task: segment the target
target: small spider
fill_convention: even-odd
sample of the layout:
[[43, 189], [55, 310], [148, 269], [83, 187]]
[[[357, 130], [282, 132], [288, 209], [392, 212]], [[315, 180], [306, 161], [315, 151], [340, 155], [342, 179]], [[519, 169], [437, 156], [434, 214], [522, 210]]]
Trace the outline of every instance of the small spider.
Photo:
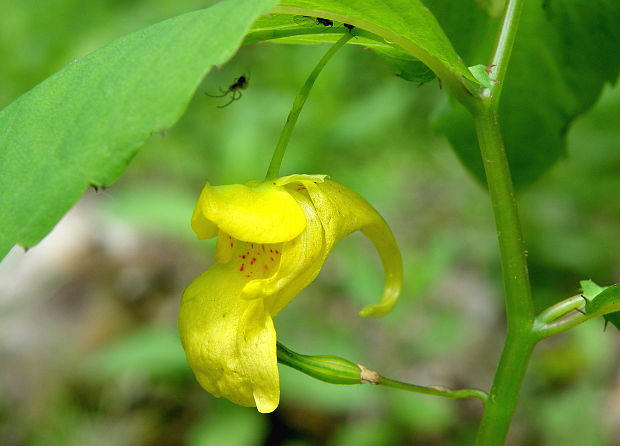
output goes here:
[[205, 93], [207, 96], [217, 98], [224, 97], [230, 94], [230, 100], [226, 104], [216, 107], [223, 108], [229, 105], [233, 102], [239, 100], [242, 96], [242, 90], [248, 89], [249, 83], [249, 76], [242, 75], [234, 80], [234, 82], [225, 90], [220, 87], [221, 95], [212, 95], [208, 93]]

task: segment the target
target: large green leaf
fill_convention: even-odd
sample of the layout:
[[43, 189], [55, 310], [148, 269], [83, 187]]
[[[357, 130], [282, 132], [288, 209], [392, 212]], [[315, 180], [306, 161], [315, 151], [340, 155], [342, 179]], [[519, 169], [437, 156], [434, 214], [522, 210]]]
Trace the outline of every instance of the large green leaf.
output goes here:
[[388, 2], [380, 0], [282, 0], [279, 7], [273, 10], [278, 13], [302, 15], [326, 18], [340, 22], [350, 24], [381, 37], [388, 44], [413, 56], [421, 61], [433, 71], [457, 94], [465, 93], [464, 78], [476, 83], [476, 81], [454, 49], [431, 12], [420, 0], [392, 0]]
[[181, 15], [143, 29], [116, 40], [105, 47], [73, 63], [19, 98], [0, 112], [0, 259], [16, 242], [29, 248], [46, 235], [89, 185], [102, 186], [111, 184], [119, 177], [138, 149], [151, 134], [169, 128], [179, 118], [202, 79], [212, 66], [222, 64], [232, 56], [241, 43], [244, 35], [258, 15], [274, 5], [276, 0], [227, 0], [210, 8]]
[[[606, 82], [614, 82], [620, 69], [620, 3], [616, 0], [575, 0], [555, 1], [531, 0], [526, 3], [505, 84], [500, 107], [500, 119], [513, 178], [517, 187], [522, 188], [536, 180], [566, 152], [566, 134], [571, 124], [578, 115], [585, 112], [594, 104]], [[470, 48], [457, 47], [461, 53], [473, 56], [477, 61], [489, 59], [488, 49], [490, 41], [489, 30], [494, 27], [494, 21], [479, 11], [474, 16], [478, 24], [474, 29], [454, 16], [454, 2], [447, 0], [429, 0], [429, 5], [448, 34], [456, 43], [459, 32], [466, 38], [459, 43]], [[465, 165], [480, 179], [485, 179], [471, 118], [461, 105], [454, 103], [440, 116], [436, 128], [445, 133]], [[475, 0], [467, 0], [469, 13], [477, 7]], [[475, 47], [485, 50], [486, 54], [481, 54]]]

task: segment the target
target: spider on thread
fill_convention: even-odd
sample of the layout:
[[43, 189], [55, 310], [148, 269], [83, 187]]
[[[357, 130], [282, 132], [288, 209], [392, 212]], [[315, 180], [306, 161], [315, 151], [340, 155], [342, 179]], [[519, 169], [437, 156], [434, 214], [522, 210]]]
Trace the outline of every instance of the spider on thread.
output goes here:
[[236, 78], [232, 84], [225, 90], [220, 87], [221, 94], [217, 95], [212, 95], [205, 92], [207, 96], [215, 98], [225, 97], [230, 95], [230, 99], [227, 103], [216, 107], [223, 108], [229, 105], [233, 102], [239, 100], [242, 96], [242, 90], [248, 89], [249, 83], [249, 76], [241, 75], [240, 77]]

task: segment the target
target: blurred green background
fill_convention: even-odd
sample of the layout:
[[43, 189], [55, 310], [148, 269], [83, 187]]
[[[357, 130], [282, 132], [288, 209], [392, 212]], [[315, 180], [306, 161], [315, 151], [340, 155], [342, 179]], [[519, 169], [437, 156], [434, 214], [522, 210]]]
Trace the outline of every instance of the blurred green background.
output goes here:
[[[267, 415], [214, 398], [200, 389], [187, 365], [176, 334], [176, 313], [183, 288], [212, 263], [212, 243], [197, 241], [188, 227], [193, 205], [206, 178], [215, 185], [262, 178], [294, 96], [325, 48], [257, 44], [242, 48], [232, 61], [207, 76], [182, 119], [164, 134], [153, 135], [117, 184], [101, 192], [89, 191], [49, 236], [26, 254], [17, 248], [0, 265], [0, 446], [147, 445], [295, 446], [470, 445], [482, 410], [478, 401], [451, 401], [368, 386], [341, 387], [324, 384], [281, 366], [282, 403], [275, 413]], [[359, 319], [357, 310], [380, 296], [383, 270], [370, 244], [358, 234], [339, 243], [316, 282], [302, 293], [275, 321], [280, 341], [302, 353], [340, 355], [391, 377], [421, 384], [489, 388], [505, 331], [494, 223], [486, 193], [462, 168], [443, 138], [435, 135], [427, 121], [445, 98], [435, 82], [419, 87], [392, 76], [395, 70], [370, 52], [354, 46], [341, 51], [322, 74], [299, 120], [281, 173], [324, 173], [358, 191], [379, 209], [391, 225], [404, 253], [407, 279], [401, 301], [393, 313], [381, 320]], [[578, 292], [578, 280], [589, 278], [606, 285], [620, 279], [620, 88], [607, 88], [595, 109], [569, 130], [569, 156], [520, 197], [533, 284], [538, 309]], [[510, 445], [620, 446], [620, 341], [615, 329], [604, 332], [602, 319], [540, 344], [533, 358], [511, 435]], [[0, 2], [0, 108], [65, 65], [121, 35], [176, 14], [209, 5], [208, 1], [159, 2], [152, 0], [25, 0]], [[223, 100], [206, 97], [242, 74], [250, 75], [250, 85], [241, 100], [219, 110]]]

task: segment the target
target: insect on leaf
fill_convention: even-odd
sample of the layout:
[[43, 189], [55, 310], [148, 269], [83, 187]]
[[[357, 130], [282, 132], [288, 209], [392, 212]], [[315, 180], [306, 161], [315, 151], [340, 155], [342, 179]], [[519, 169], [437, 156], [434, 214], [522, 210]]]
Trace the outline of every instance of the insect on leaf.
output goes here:
[[474, 66], [468, 67], [469, 70], [483, 88], [492, 88], [492, 81], [489, 75], [488, 67], [481, 64], [479, 64]]

